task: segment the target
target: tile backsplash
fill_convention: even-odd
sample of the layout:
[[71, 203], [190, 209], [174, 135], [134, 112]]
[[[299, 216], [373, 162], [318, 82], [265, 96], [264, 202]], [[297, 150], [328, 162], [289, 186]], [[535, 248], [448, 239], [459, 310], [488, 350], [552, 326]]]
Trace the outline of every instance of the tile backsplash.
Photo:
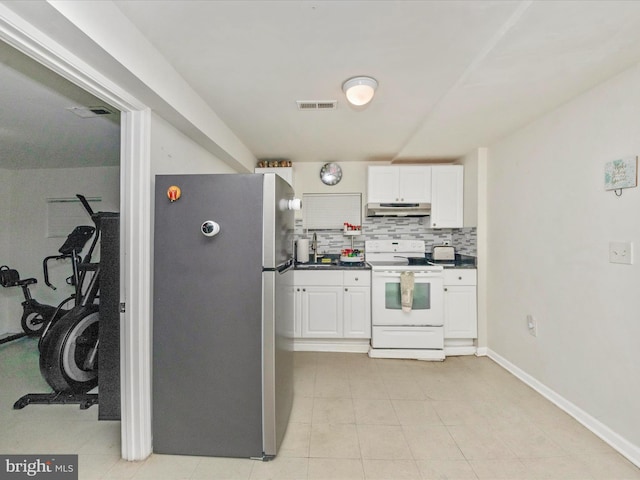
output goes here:
[[427, 228], [428, 219], [424, 218], [406, 217], [363, 217], [362, 235], [354, 237], [344, 236], [341, 230], [303, 230], [302, 220], [297, 218], [295, 226], [295, 238], [311, 238], [314, 232], [318, 235], [318, 253], [338, 253], [342, 248], [351, 248], [351, 238], [355, 248], [364, 249], [365, 240], [392, 239], [419, 239], [425, 241], [427, 251], [430, 251], [432, 246], [448, 242], [456, 248], [456, 252], [462, 254], [476, 256], [476, 228], [436, 229]]

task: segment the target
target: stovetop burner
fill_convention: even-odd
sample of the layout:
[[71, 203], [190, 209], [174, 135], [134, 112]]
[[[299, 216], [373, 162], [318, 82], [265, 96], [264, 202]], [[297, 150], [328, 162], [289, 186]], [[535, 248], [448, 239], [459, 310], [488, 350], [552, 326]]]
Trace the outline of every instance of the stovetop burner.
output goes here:
[[405, 263], [409, 265], [433, 265], [433, 262], [429, 261], [426, 257], [398, 257], [398, 262]]

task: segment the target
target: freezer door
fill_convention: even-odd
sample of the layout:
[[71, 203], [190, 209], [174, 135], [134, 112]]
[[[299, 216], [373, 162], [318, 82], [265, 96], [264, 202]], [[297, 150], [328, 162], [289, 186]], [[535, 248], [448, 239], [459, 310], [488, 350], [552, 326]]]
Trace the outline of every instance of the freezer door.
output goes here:
[[294, 211], [289, 208], [289, 201], [294, 199], [294, 192], [291, 186], [278, 175], [268, 172], [264, 177], [263, 224], [263, 264], [265, 268], [276, 268], [293, 258]]

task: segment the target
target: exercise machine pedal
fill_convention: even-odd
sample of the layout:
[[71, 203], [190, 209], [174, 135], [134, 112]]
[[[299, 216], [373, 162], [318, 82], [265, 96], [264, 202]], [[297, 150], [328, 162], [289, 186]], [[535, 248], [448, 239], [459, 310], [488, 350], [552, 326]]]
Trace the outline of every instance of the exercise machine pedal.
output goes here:
[[79, 404], [80, 410], [85, 410], [99, 403], [98, 394], [80, 393], [70, 393], [54, 392], [49, 394], [27, 394], [23, 396], [14, 403], [13, 408], [14, 410], [21, 409], [31, 404], [44, 404], [48, 405], [55, 404]]

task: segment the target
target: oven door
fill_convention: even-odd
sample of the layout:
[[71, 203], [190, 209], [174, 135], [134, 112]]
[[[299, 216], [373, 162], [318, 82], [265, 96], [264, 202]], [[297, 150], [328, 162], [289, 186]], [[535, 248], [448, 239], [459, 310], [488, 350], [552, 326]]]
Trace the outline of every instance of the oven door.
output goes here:
[[442, 272], [414, 271], [414, 288], [412, 309], [408, 312], [402, 311], [401, 298], [400, 279], [401, 271], [373, 271], [372, 276], [372, 324], [387, 326], [406, 326], [410, 325], [423, 326], [442, 326], [444, 318], [444, 297]]

